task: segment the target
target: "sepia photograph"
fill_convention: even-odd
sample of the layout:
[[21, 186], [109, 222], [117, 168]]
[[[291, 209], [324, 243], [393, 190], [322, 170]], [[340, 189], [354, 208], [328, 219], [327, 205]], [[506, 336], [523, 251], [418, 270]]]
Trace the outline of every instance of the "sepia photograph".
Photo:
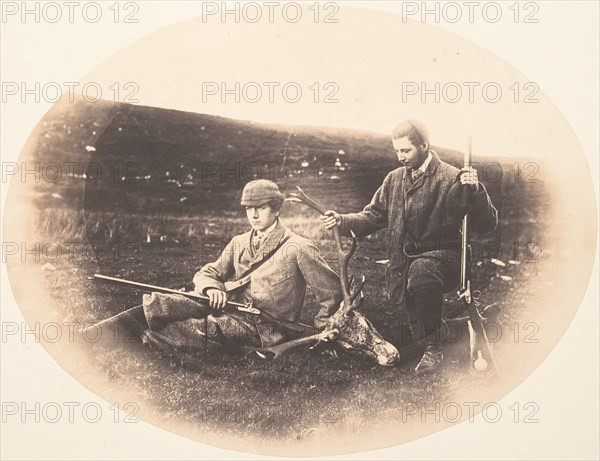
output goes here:
[[[175, 2], [2, 2], [2, 119], [2, 343], [3, 383], [12, 381], [2, 397], [2, 430], [15, 440], [1, 449], [8, 459], [250, 459], [362, 456], [375, 460], [374, 450], [397, 449], [467, 426], [474, 444], [485, 448], [487, 436], [509, 448], [513, 442], [501, 432], [511, 425], [524, 435], [508, 453], [485, 452], [485, 459], [547, 459], [554, 450], [558, 459], [592, 459], [598, 452], [598, 399], [590, 396], [598, 382], [597, 324], [578, 324], [597, 261], [597, 175], [589, 156], [597, 160], [597, 126], [591, 140], [584, 141], [543, 85], [504, 56], [468, 38], [471, 32], [487, 43], [502, 26], [515, 28], [513, 48], [528, 48], [528, 61], [552, 59], [534, 34], [565, 17], [567, 32], [577, 27], [565, 2]], [[66, 78], [41, 64], [63, 61], [49, 55], [27, 68], [16, 50], [20, 28], [37, 28], [40, 37], [22, 35], [26, 46], [40, 39], [52, 42], [52, 28], [99, 35], [97, 48], [63, 47], [61, 54], [92, 54], [84, 71]], [[528, 431], [540, 430], [549, 410], [542, 395], [555, 393], [576, 376], [587, 376], [576, 402], [588, 401], [588, 421], [558, 417], [568, 435], [584, 426], [571, 447], [528, 448]], [[575, 1], [584, 13], [589, 49], [579, 49], [556, 66], [556, 82], [577, 86], [572, 70], [598, 60], [598, 5]], [[531, 399], [513, 395], [558, 349], [563, 337], [576, 326], [584, 344]], [[592, 128], [598, 117], [598, 70], [581, 81], [582, 117]], [[470, 447], [441, 445], [430, 452], [386, 452], [386, 458], [472, 459]], [[60, 373], [70, 385], [48, 398], [31, 388], [31, 399], [18, 398], [17, 388], [54, 387], [46, 373]], [[186, 450], [148, 451], [163, 435], [187, 440]], [[23, 127], [11, 133], [10, 116], [22, 117], [19, 107], [38, 107]], [[52, 442], [26, 436], [28, 426], [52, 427]], [[148, 440], [146, 451], [124, 435], [132, 428], [150, 431], [131, 440]], [[44, 354], [42, 366], [22, 357], [34, 350]], [[29, 81], [6, 69], [6, 63], [25, 68]], [[97, 442], [70, 446], [83, 433]], [[124, 42], [112, 29], [132, 30]], [[72, 385], [82, 389], [79, 400], [66, 390]], [[565, 100], [580, 101], [565, 90]]]

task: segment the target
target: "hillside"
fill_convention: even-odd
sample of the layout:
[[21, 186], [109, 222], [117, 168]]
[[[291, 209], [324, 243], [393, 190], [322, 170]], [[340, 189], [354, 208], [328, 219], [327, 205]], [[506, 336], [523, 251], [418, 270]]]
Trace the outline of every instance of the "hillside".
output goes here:
[[[208, 115], [102, 101], [94, 104], [78, 100], [72, 103], [60, 103], [47, 113], [32, 136], [37, 142], [28, 160], [43, 165], [52, 162], [62, 165], [62, 177], [55, 181], [41, 181], [34, 186], [41, 207], [60, 207], [131, 214], [171, 214], [194, 215], [207, 211], [237, 211], [239, 195], [246, 181], [261, 177], [273, 180], [286, 192], [299, 185], [317, 198], [344, 211], [360, 209], [366, 204], [386, 174], [398, 166], [389, 138], [379, 134], [327, 127], [292, 127], [262, 124]], [[523, 192], [523, 185], [507, 180], [510, 166], [520, 159], [493, 159], [503, 167], [503, 182], [496, 167], [481, 175], [496, 204]], [[441, 158], [457, 166], [462, 165], [462, 153], [434, 146]], [[474, 157], [474, 161], [482, 161], [483, 157]]]

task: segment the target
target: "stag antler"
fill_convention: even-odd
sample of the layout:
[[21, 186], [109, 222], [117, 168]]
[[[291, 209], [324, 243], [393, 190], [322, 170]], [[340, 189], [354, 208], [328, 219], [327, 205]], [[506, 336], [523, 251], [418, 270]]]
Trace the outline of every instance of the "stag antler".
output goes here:
[[338, 329], [329, 329], [316, 334], [311, 335], [299, 338], [273, 346], [260, 348], [246, 347], [242, 349], [250, 353], [255, 353], [260, 357], [264, 359], [273, 359], [281, 356], [291, 350], [307, 344], [314, 343], [309, 349], [314, 349], [319, 343], [334, 341], [339, 333]]
[[[338, 261], [340, 272], [340, 279], [343, 296], [345, 313], [348, 315], [362, 304], [364, 297], [362, 293], [362, 289], [366, 279], [364, 275], [362, 277], [356, 288], [351, 293], [350, 288], [353, 281], [353, 277], [348, 275], [348, 270], [349, 262], [353, 255], [357, 247], [357, 242], [356, 235], [351, 230], [352, 242], [349, 250], [345, 252], [342, 245], [340, 230], [337, 226], [333, 228], [333, 234], [338, 252]], [[308, 197], [300, 187], [296, 186], [298, 191], [297, 193], [290, 193], [291, 197], [284, 199], [290, 202], [302, 203], [324, 215], [327, 210], [325, 207], [314, 200]], [[360, 294], [360, 299], [356, 305], [355, 300]]]

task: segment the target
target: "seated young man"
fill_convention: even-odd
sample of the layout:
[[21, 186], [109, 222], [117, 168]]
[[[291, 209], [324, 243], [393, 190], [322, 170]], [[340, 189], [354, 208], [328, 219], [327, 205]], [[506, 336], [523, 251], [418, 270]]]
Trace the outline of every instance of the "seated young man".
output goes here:
[[[325, 326], [328, 319], [339, 307], [342, 297], [339, 278], [321, 257], [317, 248], [311, 241], [292, 232], [279, 221], [284, 198], [276, 184], [267, 180], [256, 180], [248, 183], [242, 193], [241, 204], [245, 210], [251, 229], [246, 233], [233, 237], [217, 260], [204, 266], [194, 277], [195, 291], [208, 297], [209, 301], [203, 305], [183, 297], [156, 293], [144, 296], [144, 311], [149, 327], [143, 335], [143, 342], [161, 348], [172, 348], [189, 350], [205, 348], [209, 345], [265, 347], [312, 333]], [[315, 329], [298, 323], [303, 307], [308, 282], [321, 308], [314, 319]], [[250, 302], [261, 314], [238, 312], [231, 308], [225, 309], [230, 301], [246, 304]]]

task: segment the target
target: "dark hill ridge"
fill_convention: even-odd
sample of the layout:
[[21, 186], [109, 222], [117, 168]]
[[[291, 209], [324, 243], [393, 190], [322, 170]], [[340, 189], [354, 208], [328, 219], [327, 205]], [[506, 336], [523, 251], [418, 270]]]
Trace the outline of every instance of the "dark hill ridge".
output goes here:
[[[43, 130], [39, 131], [40, 141], [31, 159], [41, 162], [79, 162], [80, 170], [58, 182], [42, 182], [39, 187], [46, 198], [46, 206], [68, 206], [79, 203], [82, 196], [85, 210], [103, 210], [140, 214], [195, 214], [213, 210], [237, 210], [239, 194], [247, 181], [261, 177], [276, 181], [285, 192], [299, 185], [320, 199], [343, 211], [361, 209], [368, 201], [387, 173], [398, 166], [389, 137], [357, 130], [314, 127], [293, 127], [236, 120], [210, 115], [103, 101], [94, 104], [78, 100], [72, 103], [58, 103], [42, 120]], [[434, 147], [443, 159], [459, 167], [462, 163], [462, 153], [453, 150]], [[500, 181], [494, 181], [487, 185], [496, 201], [501, 199]], [[502, 164], [506, 178], [509, 166], [519, 159], [494, 159]]]

